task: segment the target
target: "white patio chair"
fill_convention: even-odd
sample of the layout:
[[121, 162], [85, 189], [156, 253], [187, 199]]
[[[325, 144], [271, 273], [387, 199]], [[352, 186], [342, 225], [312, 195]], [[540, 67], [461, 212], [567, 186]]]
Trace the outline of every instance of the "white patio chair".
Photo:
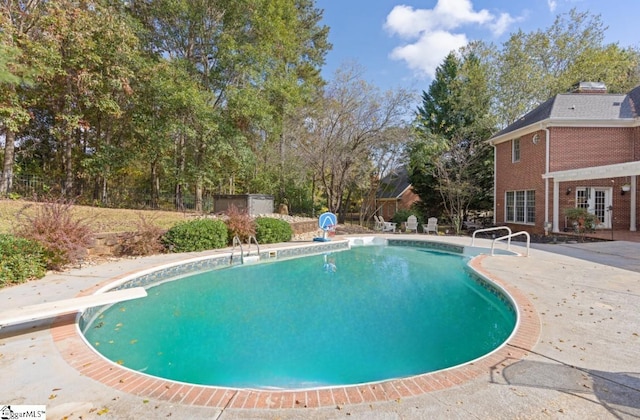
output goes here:
[[375, 222], [374, 226], [374, 230], [377, 231], [382, 231], [384, 227], [384, 222], [380, 220], [380, 218], [376, 215], [373, 216]]
[[418, 229], [418, 224], [416, 216], [412, 215], [410, 215], [405, 223], [405, 231], [408, 232], [414, 231], [413, 232], [417, 233]]
[[386, 222], [382, 216], [379, 216], [378, 218], [383, 225], [382, 226], [382, 232], [395, 232], [397, 224], [392, 222]]
[[433, 217], [428, 219], [427, 224], [423, 224], [423, 230], [425, 234], [429, 234], [427, 233], [432, 232], [437, 235], [438, 233], [438, 229], [437, 218]]

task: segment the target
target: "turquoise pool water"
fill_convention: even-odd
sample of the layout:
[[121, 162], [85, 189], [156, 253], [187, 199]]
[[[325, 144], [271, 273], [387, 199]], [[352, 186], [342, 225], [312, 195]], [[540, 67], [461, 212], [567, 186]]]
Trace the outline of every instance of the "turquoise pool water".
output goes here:
[[502, 344], [512, 332], [516, 319], [513, 309], [471, 277], [465, 269], [466, 259], [460, 256], [408, 247], [364, 246], [330, 254], [217, 270], [193, 275], [150, 288], [148, 297], [116, 304], [105, 311], [84, 329], [86, 339], [104, 356], [128, 368], [156, 376], [195, 384], [260, 388], [303, 388], [363, 383], [424, 373], [460, 364], [484, 355]]

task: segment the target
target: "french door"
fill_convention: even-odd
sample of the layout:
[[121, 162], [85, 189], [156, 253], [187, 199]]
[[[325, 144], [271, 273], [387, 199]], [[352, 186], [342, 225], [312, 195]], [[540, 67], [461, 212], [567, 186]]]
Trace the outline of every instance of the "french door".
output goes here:
[[576, 188], [576, 206], [580, 208], [584, 208], [596, 216], [599, 222], [596, 228], [603, 229], [611, 229], [611, 218], [612, 192], [612, 188], [590, 187]]

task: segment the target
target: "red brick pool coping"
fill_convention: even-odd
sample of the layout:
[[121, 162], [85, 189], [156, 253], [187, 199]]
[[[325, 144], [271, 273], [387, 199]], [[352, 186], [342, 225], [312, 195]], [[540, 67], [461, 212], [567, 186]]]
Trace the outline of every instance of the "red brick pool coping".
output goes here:
[[[538, 315], [533, 305], [522, 291], [482, 268], [482, 261], [489, 256], [482, 255], [472, 260], [470, 265], [480, 274], [488, 278], [505, 289], [517, 304], [519, 315], [519, 325], [505, 346], [482, 358], [458, 367], [410, 377], [367, 384], [306, 390], [264, 390], [242, 389], [187, 384], [149, 376], [126, 369], [104, 359], [88, 346], [80, 335], [75, 323], [75, 314], [57, 318], [51, 329], [52, 337], [64, 359], [81, 374], [120, 391], [136, 395], [143, 399], [156, 399], [178, 404], [216, 408], [261, 409], [316, 408], [398, 400], [457, 386], [483, 375], [489, 376], [524, 358], [536, 343], [540, 334], [540, 323]], [[79, 294], [87, 295], [116, 279], [111, 280]]]

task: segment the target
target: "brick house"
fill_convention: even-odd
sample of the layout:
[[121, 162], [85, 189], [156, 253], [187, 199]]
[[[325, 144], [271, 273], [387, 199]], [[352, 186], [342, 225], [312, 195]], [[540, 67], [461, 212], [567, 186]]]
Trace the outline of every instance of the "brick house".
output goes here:
[[640, 174], [640, 85], [627, 94], [608, 94], [602, 83], [580, 83], [575, 92], [556, 95], [492, 137], [488, 141], [494, 148], [495, 165], [494, 186], [494, 223], [533, 233], [560, 232], [569, 228], [564, 212], [567, 208], [581, 207], [596, 215], [598, 222], [596, 229], [637, 230], [637, 215], [640, 210], [638, 203], [637, 179]]
[[399, 168], [383, 178], [380, 182], [376, 196], [376, 214], [381, 216], [389, 222], [398, 210], [410, 209], [414, 203], [420, 200], [419, 196], [413, 191], [406, 168]]

